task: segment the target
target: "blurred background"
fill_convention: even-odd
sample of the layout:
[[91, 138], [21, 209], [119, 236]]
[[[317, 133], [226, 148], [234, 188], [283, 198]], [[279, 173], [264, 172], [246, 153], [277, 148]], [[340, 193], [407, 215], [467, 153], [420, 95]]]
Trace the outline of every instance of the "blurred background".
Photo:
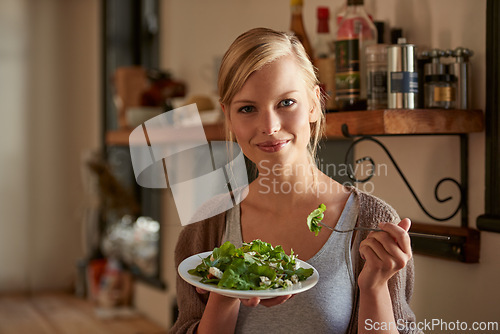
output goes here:
[[[225, 50], [238, 35], [251, 28], [262, 26], [285, 31], [290, 29], [290, 1], [170, 0], [0, 0], [0, 134], [0, 213], [0, 294], [64, 291], [100, 305], [128, 305], [166, 330], [175, 320], [175, 268], [173, 262], [173, 250], [181, 227], [170, 190], [142, 190], [135, 184], [127, 146], [127, 127], [142, 123], [124, 109], [128, 80], [148, 90], [156, 83], [170, 87], [168, 105], [141, 104], [158, 108], [174, 107], [190, 101], [207, 101], [206, 124], [216, 121], [219, 114], [215, 84], [218, 65]], [[498, 304], [500, 293], [494, 286], [500, 277], [500, 234], [481, 231], [480, 262], [472, 263], [419, 254], [415, 254], [416, 282], [412, 305], [418, 320], [442, 319], [446, 321], [499, 321]], [[388, 44], [390, 28], [400, 28], [407, 41], [421, 48], [453, 49], [462, 45], [475, 51], [470, 61], [473, 71], [471, 89], [473, 109], [485, 110], [486, 74], [486, 0], [365, 0], [365, 8], [374, 20], [384, 22]], [[460, 143], [453, 136], [383, 137], [425, 207], [440, 216], [448, 215], [454, 204], [436, 203], [433, 192], [436, 182], [445, 177], [460, 178]], [[422, 212], [383, 151], [369, 142], [356, 147], [355, 157], [369, 156], [387, 168], [372, 180], [373, 193], [393, 205], [400, 215], [419, 222], [457, 226], [461, 223], [459, 215], [444, 223], [435, 222]], [[469, 134], [468, 224], [475, 229], [477, 216], [484, 214], [485, 190], [485, 137], [483, 132]], [[337, 18], [345, 8], [345, 0], [304, 0], [303, 13], [306, 31], [312, 42], [316, 39], [317, 6], [329, 7], [331, 37], [335, 37]], [[97, 289], [103, 281], [91, 282], [100, 270], [106, 273], [120, 271], [126, 284], [123, 301], [100, 299]], [[326, 142], [320, 157], [325, 161], [342, 161], [349, 141], [340, 139]], [[449, 187], [443, 196], [456, 194], [456, 189]], [[134, 247], [135, 253], [127, 255], [127, 247]], [[149, 217], [140, 223], [135, 219], [139, 216]], [[113, 263], [116, 253], [123, 262]], [[110, 220], [115, 228], [114, 235], [110, 230]]]

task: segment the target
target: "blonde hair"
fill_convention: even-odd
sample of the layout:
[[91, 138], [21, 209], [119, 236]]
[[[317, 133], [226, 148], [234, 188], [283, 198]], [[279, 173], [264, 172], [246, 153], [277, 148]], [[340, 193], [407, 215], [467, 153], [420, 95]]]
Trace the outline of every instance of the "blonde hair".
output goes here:
[[[323, 132], [324, 122], [324, 98], [321, 93], [319, 101], [316, 97], [315, 89], [319, 84], [314, 67], [307, 55], [304, 48], [300, 42], [294, 35], [265, 28], [254, 28], [237, 37], [226, 52], [221, 63], [218, 79], [218, 90], [220, 98], [220, 103], [227, 107], [235, 96], [242, 88], [249, 76], [266, 65], [284, 56], [293, 55], [303, 74], [302, 78], [310, 93], [311, 100], [319, 115], [318, 120], [311, 124], [311, 139], [308, 146], [311, 162], [315, 161], [318, 144]], [[227, 131], [228, 140], [233, 140], [231, 132]]]

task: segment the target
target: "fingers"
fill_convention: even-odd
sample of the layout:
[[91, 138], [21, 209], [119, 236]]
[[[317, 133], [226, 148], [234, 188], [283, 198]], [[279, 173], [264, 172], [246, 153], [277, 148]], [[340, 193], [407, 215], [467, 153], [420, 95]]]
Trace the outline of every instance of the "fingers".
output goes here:
[[411, 255], [412, 251], [411, 250], [411, 241], [409, 236], [408, 231], [411, 225], [411, 219], [405, 218], [397, 225], [389, 223], [382, 223], [378, 225], [382, 230], [386, 232], [396, 241], [398, 245], [405, 254]]
[[[269, 307], [282, 304], [283, 303], [293, 297], [295, 295], [287, 295], [283, 296], [279, 296], [274, 298], [266, 299], [260, 299], [259, 297], [255, 297], [248, 299], [240, 299], [241, 303], [246, 306], [250, 307], [254, 307], [260, 304], [264, 306]], [[196, 288], [197, 293], [202, 294], [206, 294], [210, 292], [206, 290], [198, 287], [197, 287]]]
[[[376, 233], [372, 233], [364, 240], [363, 244], [364, 252], [369, 256], [375, 260], [382, 260], [387, 257], [387, 255], [397, 256], [397, 248], [399, 248], [394, 241], [391, 236], [384, 232], [380, 232]], [[367, 247], [371, 251], [369, 253]]]
[[209, 291], [203, 289], [198, 287], [196, 287], [196, 289], [197, 293], [202, 294], [207, 294]]
[[398, 226], [402, 228], [406, 231], [408, 232], [411, 226], [411, 220], [408, 218], [404, 218], [403, 221], [402, 219], [398, 225]]
[[384, 271], [400, 270], [405, 267], [412, 255], [410, 238], [407, 232], [411, 225], [410, 219], [403, 219], [398, 225], [387, 223], [382, 223], [378, 225], [384, 232], [371, 232], [361, 244], [359, 249], [361, 257], [371, 264]]
[[293, 296], [291, 295], [284, 295], [286, 296], [281, 296], [269, 299], [265, 299], [260, 301], [260, 304], [264, 306], [269, 307], [278, 305], [282, 304], [288, 300]]
[[256, 297], [252, 297], [254, 298], [246, 299], [240, 299], [241, 303], [246, 306], [249, 307], [254, 307], [258, 305], [261, 301], [260, 298]]
[[273, 298], [267, 299], [261, 299], [257, 297], [255, 297], [248, 299], [240, 299], [241, 303], [246, 306], [249, 307], [254, 307], [260, 304], [261, 305], [268, 307], [274, 306], [282, 304], [286, 301], [293, 297], [293, 295], [284, 295], [286, 296], [281, 296]]
[[399, 270], [405, 267], [406, 264], [410, 257], [405, 253], [402, 250], [390, 235], [384, 232], [379, 232], [374, 234], [365, 240], [360, 248], [360, 252], [367, 262], [371, 262], [372, 264], [376, 264], [379, 269], [386, 271]]

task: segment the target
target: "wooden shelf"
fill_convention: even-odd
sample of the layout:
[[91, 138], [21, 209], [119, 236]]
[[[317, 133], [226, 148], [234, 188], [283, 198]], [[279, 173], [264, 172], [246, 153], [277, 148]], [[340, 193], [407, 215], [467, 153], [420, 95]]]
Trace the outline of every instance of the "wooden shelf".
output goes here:
[[[129, 128], [124, 128], [124, 129], [109, 131], [106, 134], [106, 145], [125, 146], [129, 146], [129, 137], [133, 129]], [[205, 134], [208, 141], [224, 140], [225, 136], [224, 123], [214, 124], [204, 125]], [[170, 140], [174, 141], [176, 140], [178, 141], [183, 139], [183, 135], [186, 131], [175, 129], [173, 133], [170, 133]]]
[[451, 237], [449, 241], [443, 241], [434, 239], [412, 236], [412, 248], [415, 253], [443, 258], [447, 259], [456, 260], [467, 263], [478, 263], [480, 255], [480, 232], [474, 229], [463, 227], [455, 227], [418, 223], [413, 222], [410, 231], [414, 232], [447, 236]]
[[[326, 137], [330, 139], [343, 137], [342, 125], [346, 124], [350, 135], [365, 135], [382, 135], [455, 134], [478, 132], [482, 132], [484, 127], [484, 118], [481, 110], [455, 110], [433, 109], [388, 109], [382, 110], [335, 112], [326, 114], [326, 126], [325, 131]], [[106, 145], [128, 145], [131, 129], [120, 129], [122, 130], [109, 131], [106, 136]], [[224, 123], [218, 123], [204, 126], [206, 136], [209, 141], [225, 139]]]
[[343, 136], [341, 128], [342, 124], [346, 124], [350, 135], [392, 135], [441, 134], [456, 134], [463, 133], [482, 132], [484, 127], [483, 114], [481, 110], [456, 110], [434, 109], [388, 109], [384, 110], [357, 111], [328, 113], [326, 116], [326, 133], [327, 137], [336, 137]]

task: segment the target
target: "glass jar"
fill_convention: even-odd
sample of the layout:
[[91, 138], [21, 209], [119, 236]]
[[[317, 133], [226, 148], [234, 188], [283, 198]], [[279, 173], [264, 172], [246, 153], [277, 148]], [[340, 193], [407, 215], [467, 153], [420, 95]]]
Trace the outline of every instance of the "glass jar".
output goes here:
[[387, 109], [387, 45], [383, 44], [367, 45], [365, 52], [367, 73], [366, 75], [367, 99], [367, 106], [369, 110], [380, 109]]
[[425, 108], [434, 108], [451, 109], [455, 108], [456, 80], [457, 82], [455, 75], [445, 74], [440, 74], [438, 75], [429, 75], [425, 76], [424, 90], [425, 100]]

